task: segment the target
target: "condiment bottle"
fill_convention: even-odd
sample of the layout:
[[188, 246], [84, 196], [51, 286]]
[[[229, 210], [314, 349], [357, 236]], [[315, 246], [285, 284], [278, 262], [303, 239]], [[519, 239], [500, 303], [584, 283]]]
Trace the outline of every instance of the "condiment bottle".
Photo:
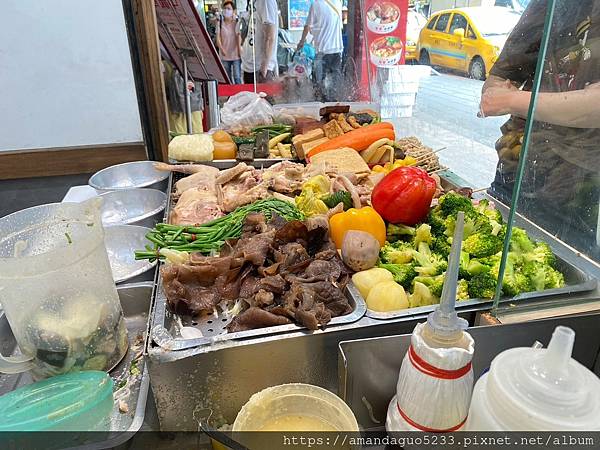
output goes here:
[[535, 348], [515, 348], [504, 351], [494, 358], [489, 371], [478, 380], [475, 386], [466, 429], [472, 431], [600, 431], [600, 379], [589, 370], [571, 357], [575, 336], [574, 331], [568, 327], [557, 326], [547, 349]]
[[455, 306], [458, 271], [464, 224], [464, 213], [460, 212], [457, 219], [451, 252], [440, 304], [436, 310], [428, 316], [427, 322], [416, 326], [411, 337], [411, 345], [402, 363], [397, 385], [397, 392], [389, 404], [386, 425], [387, 432], [404, 431], [447, 432], [461, 430], [466, 422], [473, 385], [473, 371], [471, 365], [474, 349], [474, 340], [465, 330], [468, 325], [467, 321], [457, 316]]

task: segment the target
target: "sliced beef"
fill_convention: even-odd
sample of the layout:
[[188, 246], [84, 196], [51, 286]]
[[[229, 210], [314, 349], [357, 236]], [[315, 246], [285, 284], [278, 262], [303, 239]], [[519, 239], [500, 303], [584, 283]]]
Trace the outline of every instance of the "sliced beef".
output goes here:
[[310, 263], [305, 272], [305, 277], [310, 278], [317, 278], [323, 280], [335, 281], [340, 277], [341, 273], [341, 269], [339, 265], [333, 259], [329, 261], [321, 260], [315, 260]]
[[234, 249], [233, 258], [242, 258], [256, 266], [262, 266], [265, 262], [267, 255], [269, 252], [275, 236], [275, 231], [271, 231], [259, 234], [239, 240]]
[[258, 274], [263, 277], [271, 276], [277, 274], [279, 267], [281, 264], [281, 262], [277, 262], [265, 267], [259, 267], [258, 270]]
[[268, 226], [264, 214], [260, 213], [251, 213], [246, 216], [243, 226], [242, 231], [242, 238], [253, 235], [259, 233], [263, 233], [268, 231]]
[[303, 284], [303, 288], [312, 290], [315, 295], [315, 300], [324, 303], [326, 308], [331, 312], [333, 317], [344, 315], [349, 313], [353, 310], [346, 297], [340, 289], [332, 283], [327, 281], [320, 281], [316, 282]]
[[263, 309], [255, 307], [251, 307], [234, 318], [227, 328], [229, 332], [233, 332], [244, 331], [259, 328], [289, 324], [293, 321], [283, 316], [274, 314]]
[[336, 251], [335, 246], [333, 248], [329, 248], [321, 251], [315, 255], [315, 259], [322, 260], [329, 260], [337, 256], [338, 256], [337, 249]]
[[288, 243], [292, 243], [296, 242], [306, 246], [308, 241], [308, 229], [304, 223], [296, 220], [288, 222], [282, 227], [277, 230], [275, 237], [275, 241], [277, 245], [284, 245]]
[[321, 251], [324, 244], [329, 240], [328, 235], [328, 227], [317, 226], [310, 230], [307, 234], [307, 244], [306, 246], [308, 253], [312, 256]]
[[253, 297], [259, 289], [258, 284], [261, 279], [254, 274], [250, 274], [242, 281], [239, 296], [239, 297], [243, 299], [249, 299]]
[[265, 277], [260, 280], [258, 284], [258, 288], [266, 291], [275, 293], [280, 295], [283, 294], [287, 286], [287, 283], [281, 275], [271, 276]]
[[282, 246], [276, 251], [274, 253], [275, 261], [281, 263], [279, 269], [279, 274], [297, 273], [303, 270], [310, 264], [311, 260], [305, 248], [300, 243], [290, 243]]
[[264, 308], [273, 304], [274, 302], [275, 296], [273, 292], [265, 291], [264, 289], [260, 289], [254, 296], [252, 303], [251, 301], [251, 306], [255, 306], [260, 308]]
[[212, 312], [214, 308], [221, 300], [222, 294], [214, 284], [219, 276], [227, 276], [229, 269], [229, 259], [217, 260], [214, 265], [208, 264], [196, 266], [180, 264], [167, 265], [161, 271], [164, 290], [170, 309], [179, 314], [194, 315], [204, 312]]

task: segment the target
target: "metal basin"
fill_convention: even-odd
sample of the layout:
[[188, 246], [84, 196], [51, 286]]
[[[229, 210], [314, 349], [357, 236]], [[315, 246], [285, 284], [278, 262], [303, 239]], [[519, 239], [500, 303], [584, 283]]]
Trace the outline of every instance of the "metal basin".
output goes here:
[[135, 224], [151, 228], [162, 218], [162, 214], [166, 206], [167, 198], [165, 193], [155, 189], [124, 189], [126, 190], [111, 191], [100, 195], [104, 199], [101, 211], [103, 226], [124, 225]]
[[136, 161], [112, 166], [101, 170], [97, 172], [89, 179], [88, 184], [99, 191], [104, 191], [121, 190], [135, 188], [153, 188], [164, 192], [166, 189], [170, 172], [155, 170], [153, 161]]
[[[147, 260], [135, 260], [134, 254], [135, 250], [143, 249], [147, 242], [145, 236], [151, 229], [135, 225], [117, 225], [105, 228], [105, 244], [115, 283], [119, 283], [140, 276], [151, 269], [156, 265], [156, 261], [151, 263]], [[151, 274], [147, 274], [147, 279], [152, 279]]]

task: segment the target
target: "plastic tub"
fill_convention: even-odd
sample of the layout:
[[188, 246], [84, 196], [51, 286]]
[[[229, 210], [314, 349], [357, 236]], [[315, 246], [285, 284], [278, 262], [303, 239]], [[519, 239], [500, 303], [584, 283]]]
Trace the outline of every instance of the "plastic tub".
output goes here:
[[[232, 432], [253, 431], [335, 431], [355, 432], [359, 431], [358, 425], [353, 413], [343, 400], [326, 389], [311, 385], [299, 384], [285, 384], [267, 388], [253, 395], [239, 412], [233, 425]], [[301, 421], [308, 426], [303, 427]]]

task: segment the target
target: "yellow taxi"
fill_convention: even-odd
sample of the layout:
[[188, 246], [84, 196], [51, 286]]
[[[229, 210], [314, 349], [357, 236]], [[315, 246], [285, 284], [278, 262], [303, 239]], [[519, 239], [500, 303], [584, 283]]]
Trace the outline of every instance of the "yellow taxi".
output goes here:
[[464, 72], [474, 79], [485, 80], [491, 68], [496, 61], [508, 36], [520, 18], [520, 14], [508, 8], [500, 7], [466, 7], [436, 12], [430, 19], [420, 33], [417, 48], [420, 64], [439, 66]]
[[413, 9], [409, 9], [407, 16], [406, 42], [405, 51], [405, 61], [417, 61], [418, 59], [417, 44], [420, 32], [427, 22], [427, 19], [421, 14]]

